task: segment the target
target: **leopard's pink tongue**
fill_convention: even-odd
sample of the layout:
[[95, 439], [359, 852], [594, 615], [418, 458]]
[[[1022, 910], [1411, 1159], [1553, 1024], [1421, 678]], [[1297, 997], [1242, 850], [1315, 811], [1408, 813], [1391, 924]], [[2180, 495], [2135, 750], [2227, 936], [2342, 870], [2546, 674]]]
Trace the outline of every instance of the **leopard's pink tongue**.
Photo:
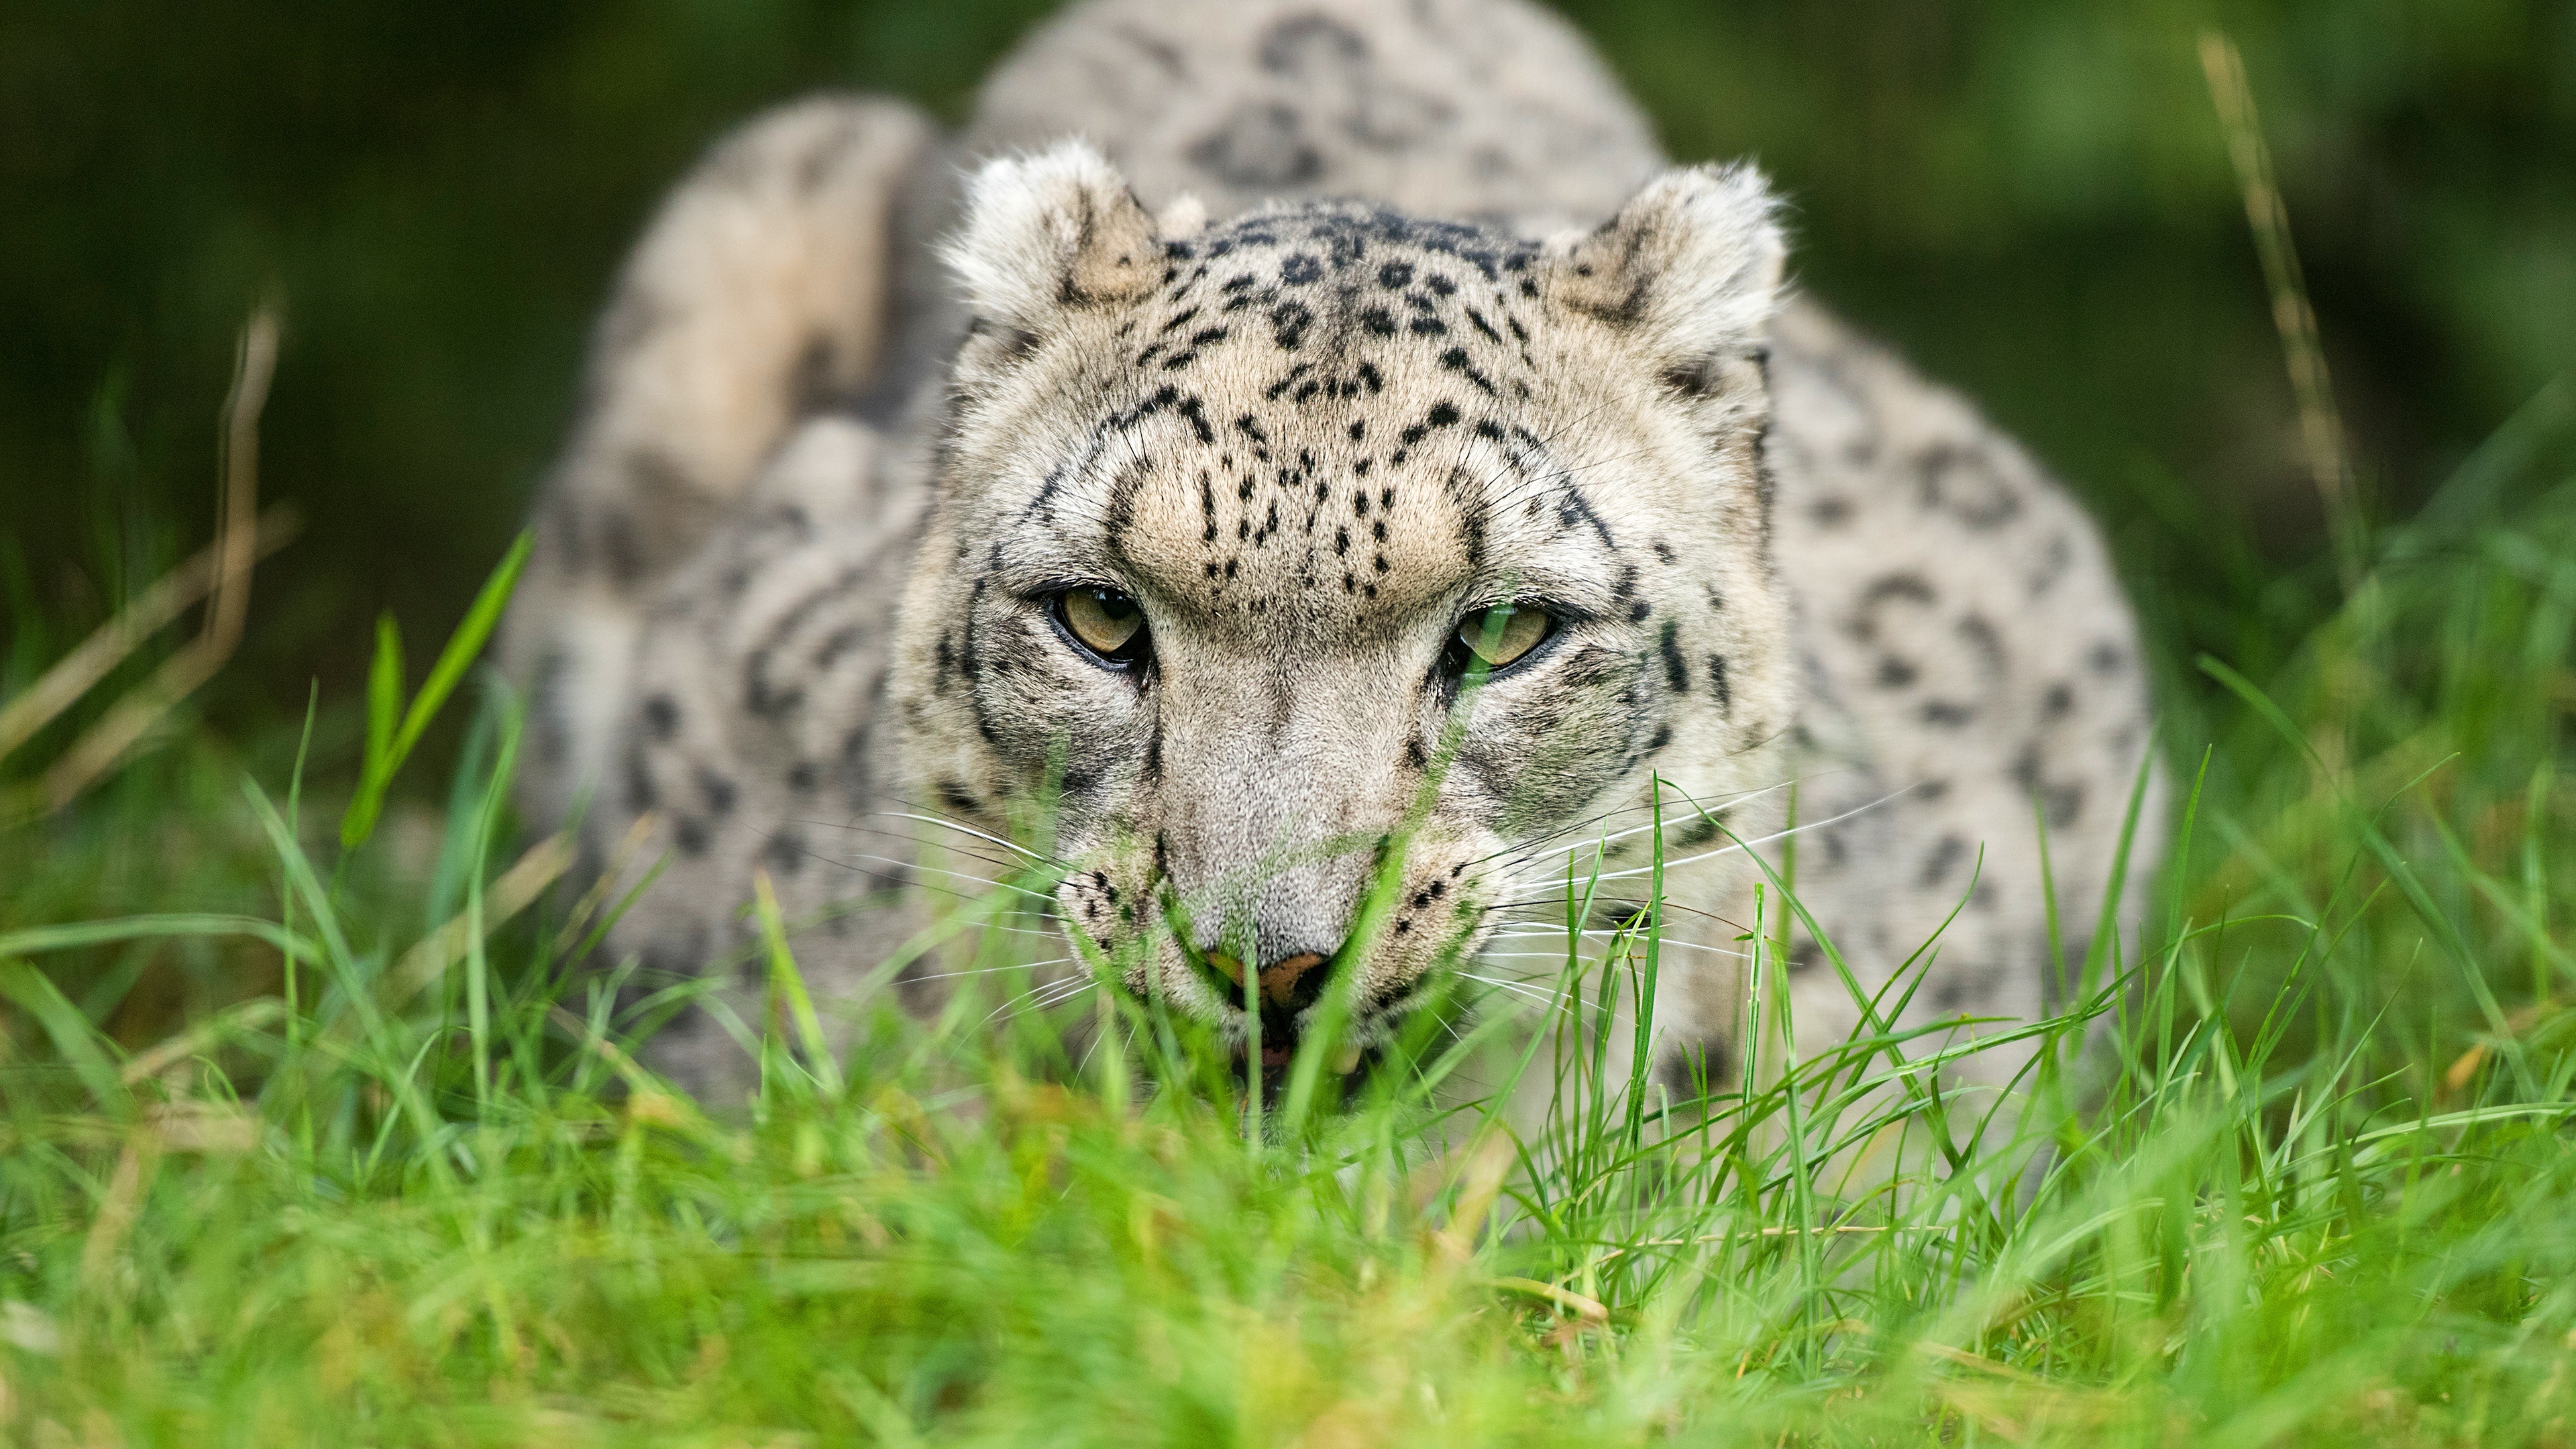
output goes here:
[[1294, 1046], [1273, 1046], [1265, 1045], [1262, 1051], [1262, 1063], [1264, 1067], [1274, 1067], [1286, 1065], [1290, 1062], [1294, 1054]]

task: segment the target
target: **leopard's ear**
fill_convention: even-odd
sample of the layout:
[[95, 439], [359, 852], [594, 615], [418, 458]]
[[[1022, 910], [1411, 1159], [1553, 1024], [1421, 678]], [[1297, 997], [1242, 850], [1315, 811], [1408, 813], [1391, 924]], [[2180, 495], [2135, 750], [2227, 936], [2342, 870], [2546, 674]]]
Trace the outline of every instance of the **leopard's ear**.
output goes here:
[[968, 183], [966, 222], [946, 250], [947, 260], [961, 281], [970, 310], [985, 329], [1032, 338], [1043, 336], [1072, 311], [1133, 301], [1149, 291], [1161, 274], [1163, 248], [1155, 221], [1133, 194], [1123, 176], [1088, 143], [1069, 139], [1035, 155], [999, 158], [986, 163]]
[[1548, 243], [1546, 260], [1551, 296], [1570, 310], [1593, 317], [1626, 335], [1651, 367], [1668, 379], [1713, 378], [1727, 359], [1761, 349], [1778, 298], [1785, 254], [1777, 202], [1758, 170], [1742, 164], [1672, 169], [1648, 184], [1609, 221], [1591, 232], [1567, 234]]

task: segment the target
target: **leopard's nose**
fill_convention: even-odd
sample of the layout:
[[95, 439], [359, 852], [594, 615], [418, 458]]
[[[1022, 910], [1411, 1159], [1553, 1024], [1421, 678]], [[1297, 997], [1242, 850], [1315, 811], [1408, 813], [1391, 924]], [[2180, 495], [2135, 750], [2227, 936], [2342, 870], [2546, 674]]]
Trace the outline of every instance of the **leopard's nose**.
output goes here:
[[1286, 1005], [1299, 993], [1297, 988], [1301, 979], [1324, 965], [1326, 957], [1308, 952], [1286, 957], [1263, 969], [1257, 977], [1263, 997], [1272, 1004]]
[[[1326, 964], [1327, 957], [1311, 952], [1303, 952], [1280, 959], [1262, 968], [1256, 976], [1262, 998], [1273, 1005], [1287, 1005], [1300, 996], [1311, 996], [1311, 992], [1299, 992], [1300, 982]], [[1239, 960], [1224, 952], [1207, 952], [1204, 959], [1238, 987], [1243, 985], [1244, 970]]]

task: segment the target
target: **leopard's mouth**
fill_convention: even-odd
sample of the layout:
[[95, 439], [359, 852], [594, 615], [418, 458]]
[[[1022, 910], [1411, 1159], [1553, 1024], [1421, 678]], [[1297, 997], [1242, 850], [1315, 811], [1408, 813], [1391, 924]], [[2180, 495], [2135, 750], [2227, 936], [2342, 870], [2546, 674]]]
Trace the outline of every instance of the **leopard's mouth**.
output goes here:
[[[1284, 1101], [1291, 1085], [1301, 1042], [1293, 1036], [1282, 1041], [1264, 1034], [1259, 1051], [1260, 1094], [1266, 1104]], [[1325, 1062], [1321, 1081], [1334, 1084], [1345, 1100], [1379, 1067], [1385, 1056], [1383, 1046], [1350, 1044], [1343, 1046], [1335, 1060]], [[1238, 1088], [1248, 1094], [1252, 1085], [1251, 1044], [1248, 1040], [1238, 1043], [1229, 1055], [1229, 1065]]]
[[[1247, 976], [1244, 967], [1222, 952], [1190, 953], [1193, 963], [1219, 997], [1237, 1004], [1243, 1030], [1230, 1055], [1237, 1083], [1250, 1090], [1256, 1042], [1263, 1099], [1278, 1102], [1286, 1089], [1321, 1004], [1332, 969], [1319, 958], [1296, 958], [1317, 969], [1269, 969]], [[1329, 1079], [1339, 1083], [1344, 1095], [1376, 1064], [1377, 1044], [1386, 1038], [1384, 1013], [1362, 1006], [1345, 1024], [1330, 1058], [1322, 1064]]]

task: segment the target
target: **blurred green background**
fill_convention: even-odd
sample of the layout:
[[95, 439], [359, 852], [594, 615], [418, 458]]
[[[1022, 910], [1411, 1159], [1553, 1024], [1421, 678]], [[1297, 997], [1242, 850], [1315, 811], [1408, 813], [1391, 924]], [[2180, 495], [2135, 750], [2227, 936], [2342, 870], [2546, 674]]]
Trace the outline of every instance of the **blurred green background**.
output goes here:
[[[714, 0], [208, 5], [161, 0], [13, 0], [0, 15], [0, 693], [11, 691], [211, 530], [214, 429], [237, 327], [259, 297], [282, 300], [287, 340], [266, 427], [265, 494], [300, 506], [305, 536], [259, 575], [249, 646], [205, 700], [218, 723], [296, 714], [317, 676], [327, 697], [356, 694], [373, 614], [390, 606], [420, 640], [442, 635], [510, 536], [566, 420], [588, 317], [659, 190], [721, 129], [759, 106], [820, 86], [893, 90], [958, 117], [979, 75], [1046, 5], [1039, 0]], [[2322, 537], [2257, 266], [2194, 46], [2202, 26], [2221, 25], [2245, 48], [2367, 491], [2396, 517], [2531, 393], [2576, 362], [2576, 7], [2565, 0], [2129, 0], [1588, 0], [1563, 7], [1609, 52], [1682, 158], [1758, 156], [1797, 201], [1798, 271], [1812, 288], [1975, 397], [2094, 499], [2168, 648], [2244, 657], [2292, 625], [2261, 604], [2270, 581], [2314, 566]]]

